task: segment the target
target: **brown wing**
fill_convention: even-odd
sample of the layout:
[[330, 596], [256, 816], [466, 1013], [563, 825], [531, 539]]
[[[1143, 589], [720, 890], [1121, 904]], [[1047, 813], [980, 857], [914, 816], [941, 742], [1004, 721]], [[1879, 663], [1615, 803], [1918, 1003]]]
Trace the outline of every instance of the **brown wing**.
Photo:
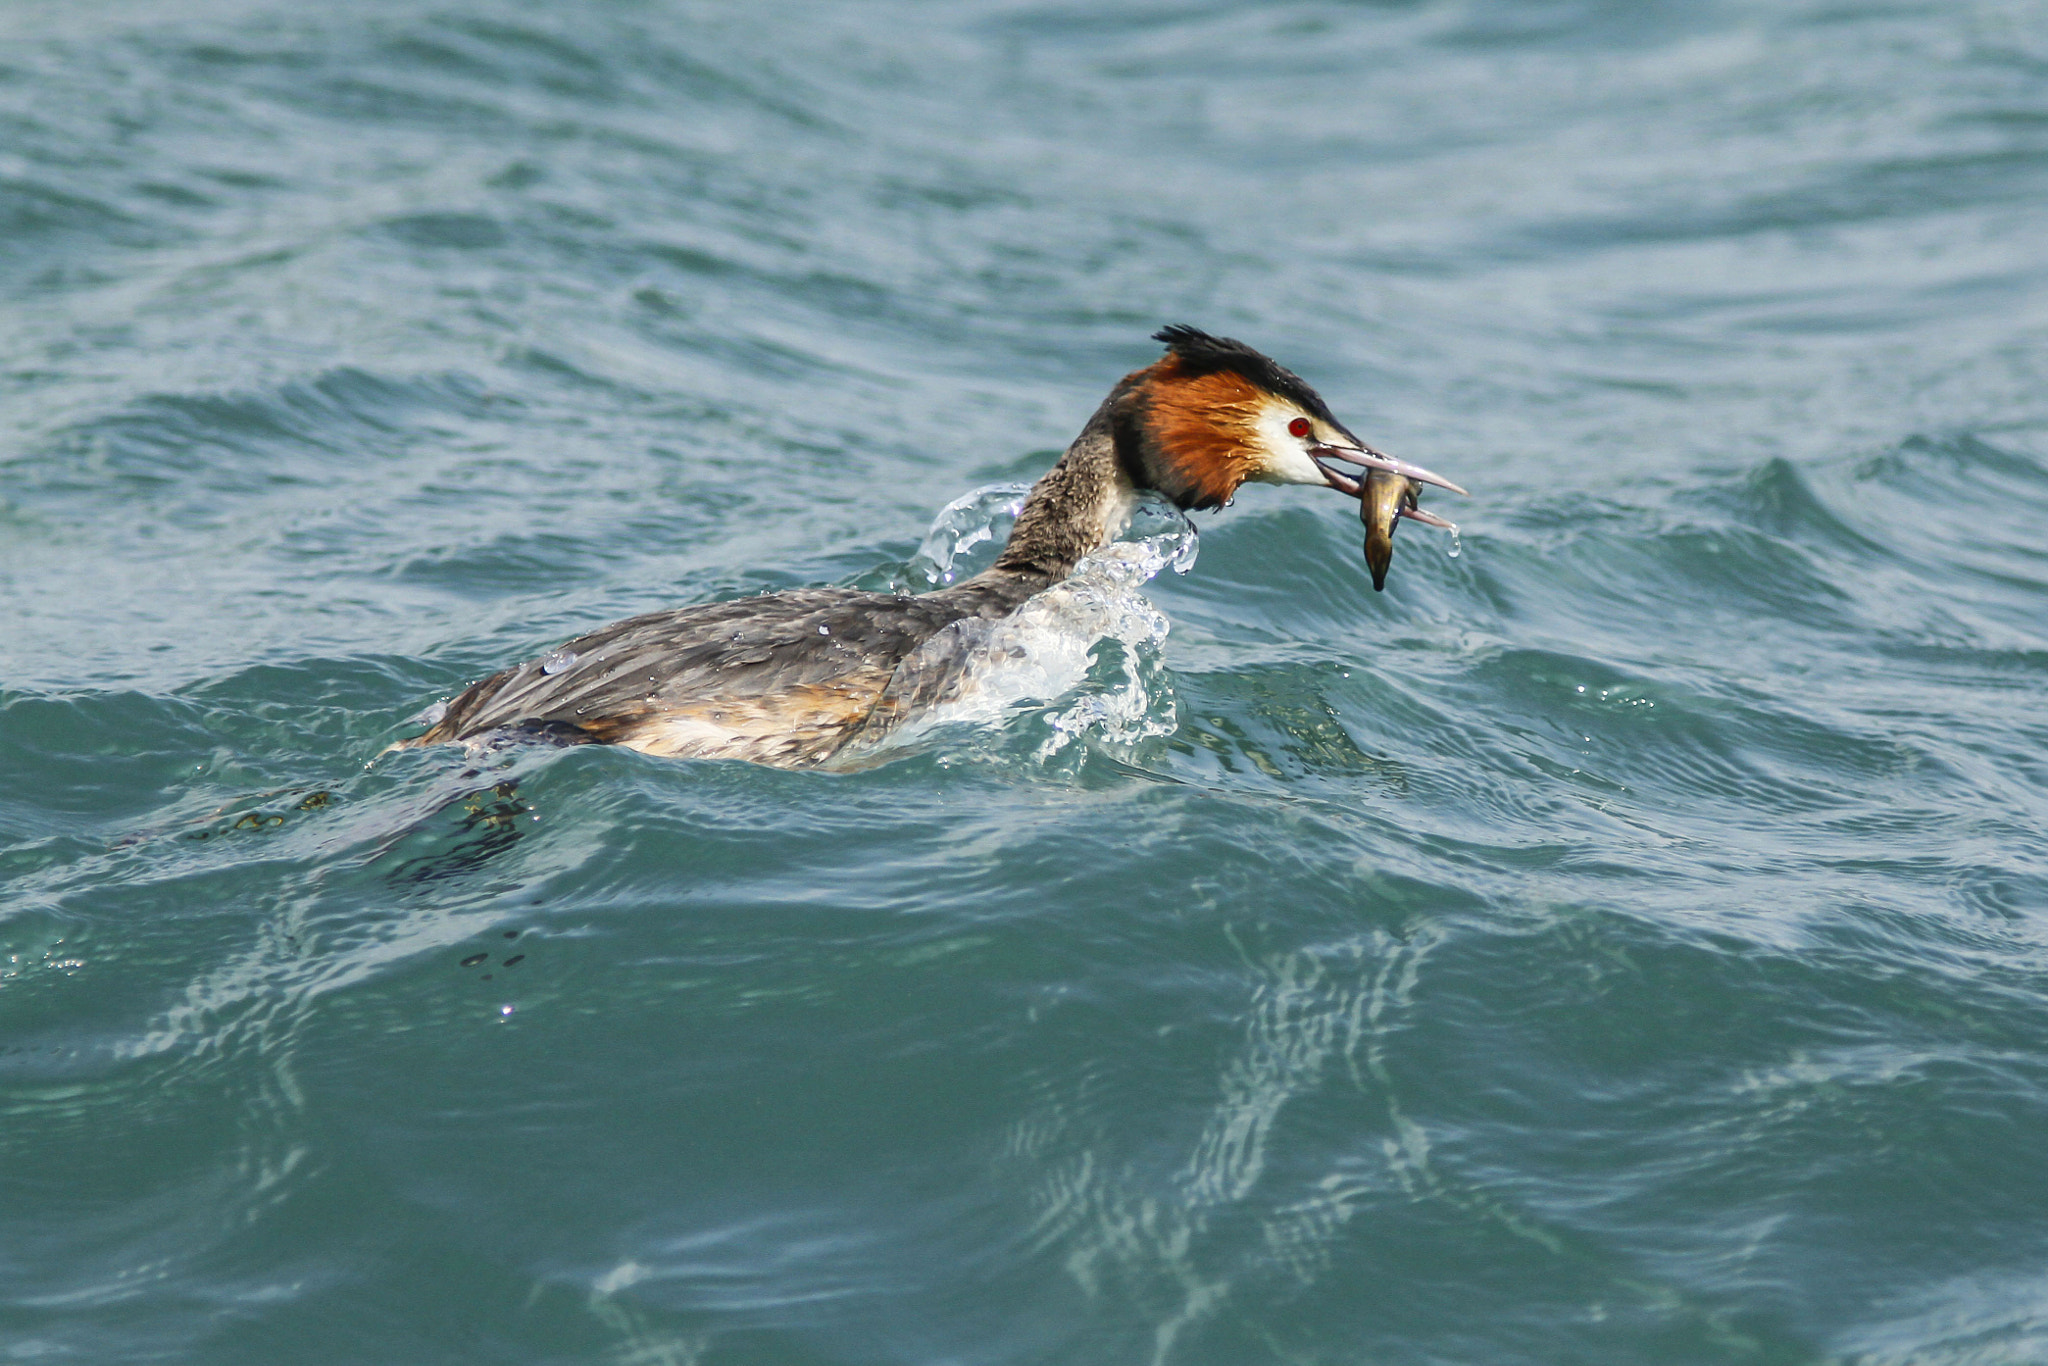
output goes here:
[[970, 618], [953, 621], [930, 635], [905, 656], [876, 695], [858, 727], [845, 738], [848, 744], [868, 745], [879, 742], [914, 716], [958, 699], [973, 663], [985, 653], [996, 623]]
[[484, 679], [453, 700], [442, 718], [413, 744], [465, 739], [510, 726], [546, 729], [582, 741], [623, 744], [653, 753], [800, 765], [825, 759], [865, 719], [901, 661], [935, 632], [963, 616], [1005, 611], [1036, 585], [1019, 584], [996, 593], [959, 588], [916, 598], [820, 588], [683, 608], [627, 619], [569, 642], [558, 650]]

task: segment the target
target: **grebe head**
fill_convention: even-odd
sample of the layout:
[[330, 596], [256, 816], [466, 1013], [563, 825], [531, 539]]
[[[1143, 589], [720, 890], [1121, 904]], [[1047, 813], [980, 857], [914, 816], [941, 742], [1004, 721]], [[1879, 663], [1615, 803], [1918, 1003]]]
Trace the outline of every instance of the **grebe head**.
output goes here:
[[1462, 494], [1466, 491], [1447, 479], [1374, 450], [1337, 420], [1321, 397], [1298, 376], [1247, 344], [1176, 324], [1154, 335], [1169, 348], [1164, 358], [1124, 380], [1116, 413], [1119, 451], [1137, 482], [1161, 492], [1183, 509], [1221, 507], [1245, 482], [1326, 485], [1359, 500], [1367, 530], [1366, 555], [1376, 588], [1382, 588], [1392, 553], [1392, 533], [1400, 516], [1437, 522], [1415, 506], [1422, 483], [1434, 484]]

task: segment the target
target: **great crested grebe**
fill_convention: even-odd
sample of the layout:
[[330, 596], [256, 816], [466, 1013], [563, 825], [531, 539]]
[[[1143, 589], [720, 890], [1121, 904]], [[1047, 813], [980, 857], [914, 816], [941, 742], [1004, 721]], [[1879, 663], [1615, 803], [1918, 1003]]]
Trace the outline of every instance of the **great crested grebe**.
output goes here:
[[1174, 325], [1154, 334], [1168, 349], [1160, 360], [1119, 380], [1054, 467], [1031, 488], [1003, 552], [989, 569], [950, 587], [916, 596], [828, 588], [806, 589], [656, 612], [605, 626], [539, 659], [496, 673], [463, 691], [412, 745], [473, 741], [501, 731], [536, 733], [567, 743], [615, 743], [660, 756], [740, 759], [787, 767], [809, 767], [887, 733], [912, 713], [945, 699], [942, 671], [906, 678], [920, 648], [955, 621], [1000, 619], [1068, 576], [1084, 556], [1107, 545], [1129, 520], [1141, 489], [1155, 490], [1182, 509], [1222, 507], [1245, 482], [1324, 485], [1360, 499], [1374, 588], [1383, 589], [1399, 518], [1450, 526], [1416, 506], [1423, 482], [1466, 492], [1444, 478], [1379, 453], [1350, 432], [1301, 378], [1242, 342]]

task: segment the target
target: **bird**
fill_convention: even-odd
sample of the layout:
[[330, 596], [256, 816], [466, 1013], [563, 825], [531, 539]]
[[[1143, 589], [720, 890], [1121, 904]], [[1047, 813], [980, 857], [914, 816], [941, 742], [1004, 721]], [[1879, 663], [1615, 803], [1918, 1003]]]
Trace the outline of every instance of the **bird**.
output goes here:
[[1302, 378], [1246, 343], [1175, 324], [1154, 334], [1165, 355], [1117, 382], [1055, 464], [1030, 488], [1005, 546], [988, 569], [937, 591], [911, 595], [826, 587], [798, 589], [654, 612], [603, 626], [543, 656], [494, 673], [453, 697], [426, 730], [398, 747], [486, 743], [500, 736], [619, 745], [657, 756], [741, 760], [784, 768], [812, 768], [877, 742], [960, 687], [961, 670], [945, 667], [946, 645], [969, 649], [974, 636], [955, 624], [999, 621], [1067, 578], [1083, 558], [1113, 541], [1149, 489], [1184, 510], [1221, 508], [1246, 483], [1322, 485], [1359, 500], [1374, 588], [1383, 591], [1399, 520], [1452, 526], [1417, 505], [1424, 484], [1466, 493], [1446, 478], [1382, 453], [1353, 434]]

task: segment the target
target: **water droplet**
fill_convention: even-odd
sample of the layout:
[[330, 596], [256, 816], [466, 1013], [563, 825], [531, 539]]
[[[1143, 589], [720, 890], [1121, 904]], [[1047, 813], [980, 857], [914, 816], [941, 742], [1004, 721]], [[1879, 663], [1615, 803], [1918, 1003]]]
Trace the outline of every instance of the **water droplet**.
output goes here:
[[818, 628], [819, 635], [829, 636], [830, 632], [829, 627], [821, 624]]
[[565, 649], [558, 649], [545, 656], [542, 662], [542, 669], [545, 674], [552, 675], [558, 674], [573, 666], [578, 658], [575, 652]]

